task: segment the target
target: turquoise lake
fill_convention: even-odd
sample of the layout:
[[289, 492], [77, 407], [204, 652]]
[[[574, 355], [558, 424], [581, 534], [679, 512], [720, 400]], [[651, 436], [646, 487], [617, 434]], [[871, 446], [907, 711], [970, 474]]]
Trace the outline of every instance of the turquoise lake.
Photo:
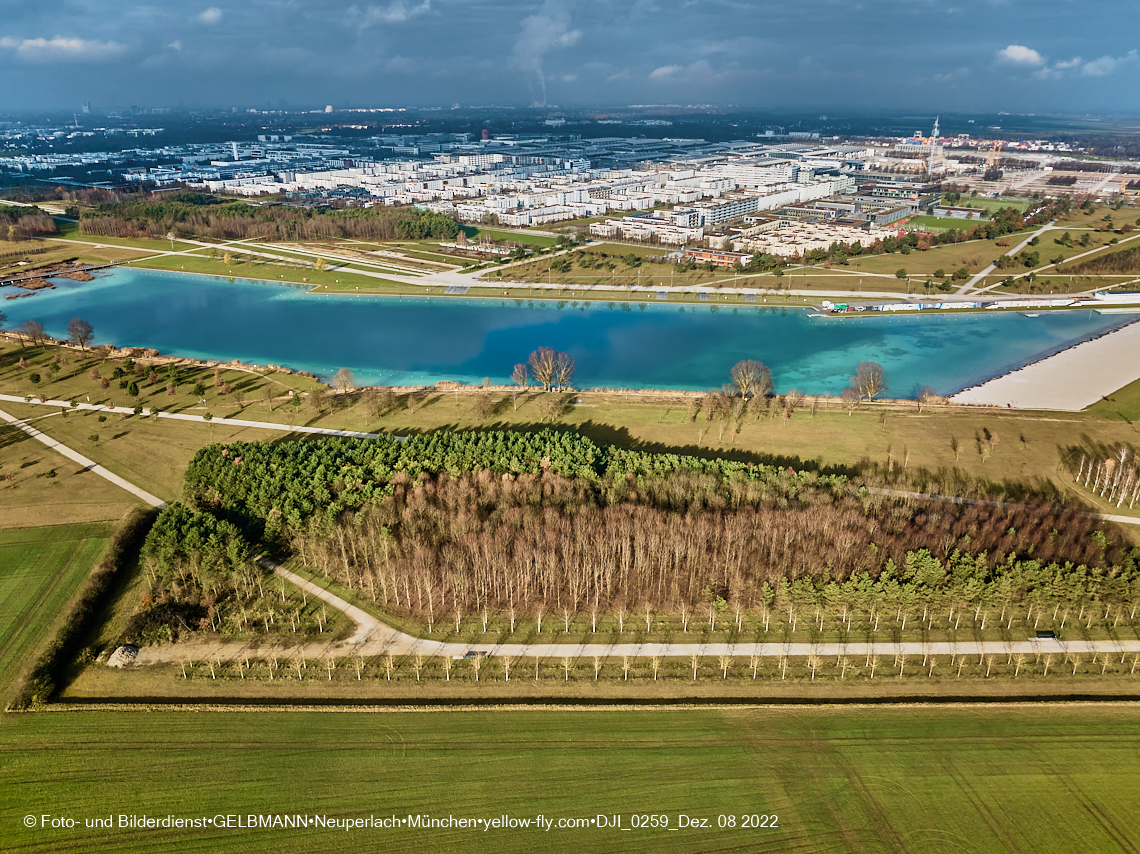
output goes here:
[[742, 358], [758, 359], [771, 367], [777, 392], [796, 388], [808, 394], [841, 393], [860, 360], [883, 364], [893, 397], [912, 397], [926, 384], [947, 395], [1133, 321], [1135, 316], [1055, 311], [1031, 318], [1017, 313], [843, 318], [810, 317], [807, 309], [647, 303], [585, 304], [571, 301], [422, 297], [313, 296], [296, 287], [195, 275], [120, 268], [87, 284], [56, 280], [57, 289], [0, 303], [10, 329], [29, 319], [39, 320], [53, 337], [65, 337], [68, 320], [79, 316], [94, 325], [97, 343], [156, 348], [162, 353], [204, 359], [283, 365], [329, 378], [341, 366], [352, 369], [359, 384], [408, 385], [447, 380], [506, 383], [512, 368], [540, 345], [566, 351], [576, 359], [575, 385], [580, 388], [710, 389], [729, 381], [729, 368]]

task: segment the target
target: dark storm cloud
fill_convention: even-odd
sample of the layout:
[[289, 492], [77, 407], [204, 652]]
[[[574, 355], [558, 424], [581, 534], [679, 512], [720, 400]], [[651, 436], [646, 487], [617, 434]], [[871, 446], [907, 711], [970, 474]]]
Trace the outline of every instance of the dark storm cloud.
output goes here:
[[263, 106], [284, 99], [293, 106], [361, 106], [547, 102], [560, 104], [705, 103], [750, 106], [928, 106], [932, 109], [1085, 110], [1136, 111], [1140, 97], [1130, 83], [1140, 71], [1140, 6], [1104, 0], [817, 0], [813, 3], [649, 0], [548, 0], [536, 2], [457, 0], [211, 0], [199, 3], [133, 3], [128, 0], [0, 1], [0, 67], [5, 68], [0, 107], [70, 107], [87, 100], [105, 104]]

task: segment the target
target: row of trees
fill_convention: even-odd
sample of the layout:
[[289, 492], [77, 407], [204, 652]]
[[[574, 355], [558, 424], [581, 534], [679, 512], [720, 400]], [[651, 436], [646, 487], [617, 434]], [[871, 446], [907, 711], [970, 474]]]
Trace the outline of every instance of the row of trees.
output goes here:
[[[755, 396], [767, 396], [772, 394], [774, 388], [771, 370], [760, 361], [752, 360], [741, 360], [730, 371], [732, 385], [729, 390], [740, 393], [745, 399]], [[889, 391], [889, 382], [881, 365], [872, 361], [859, 362], [856, 372], [850, 379], [850, 387], [844, 390], [843, 399], [857, 402], [863, 400], [871, 401]], [[920, 395], [924, 400], [934, 397], [932, 388], [925, 387]]]
[[[89, 322], [80, 318], [73, 318], [67, 325], [68, 342], [85, 350], [87, 345], [94, 340], [94, 328]], [[27, 320], [14, 330], [31, 342], [33, 346], [43, 346], [49, 339], [44, 326], [39, 320]], [[0, 328], [7, 318], [4, 314], [0, 311]]]
[[461, 229], [457, 221], [444, 215], [413, 209], [380, 210], [372, 209], [317, 210], [301, 208], [251, 205], [243, 202], [222, 201], [196, 193], [179, 193], [158, 201], [138, 198], [100, 205], [80, 218], [80, 231], [88, 235], [133, 238], [165, 239], [167, 235], [228, 240], [239, 239], [286, 240], [325, 240], [347, 238], [374, 240], [410, 239], [454, 239]]

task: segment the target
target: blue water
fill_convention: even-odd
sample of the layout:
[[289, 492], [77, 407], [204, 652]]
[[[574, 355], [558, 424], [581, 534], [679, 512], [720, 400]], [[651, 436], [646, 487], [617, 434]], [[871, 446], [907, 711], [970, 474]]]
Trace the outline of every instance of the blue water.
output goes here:
[[569, 352], [576, 360], [575, 386], [582, 388], [709, 389], [729, 381], [729, 368], [742, 358], [758, 359], [771, 367], [777, 391], [839, 394], [861, 360], [883, 364], [894, 397], [913, 396], [926, 384], [947, 395], [1134, 320], [1086, 311], [1044, 313], [1033, 318], [1014, 313], [898, 317], [810, 318], [806, 310], [648, 303], [629, 306], [536, 300], [306, 295], [300, 288], [188, 274], [118, 269], [88, 284], [57, 280], [57, 289], [1, 303], [11, 329], [28, 318], [41, 321], [51, 336], [65, 337], [68, 320], [79, 316], [94, 325], [97, 343], [156, 348], [163, 353], [205, 359], [283, 365], [329, 378], [340, 366], [352, 369], [359, 384], [407, 385], [450, 379], [479, 384], [484, 377], [505, 384], [514, 364], [525, 361], [532, 350], [544, 345]]

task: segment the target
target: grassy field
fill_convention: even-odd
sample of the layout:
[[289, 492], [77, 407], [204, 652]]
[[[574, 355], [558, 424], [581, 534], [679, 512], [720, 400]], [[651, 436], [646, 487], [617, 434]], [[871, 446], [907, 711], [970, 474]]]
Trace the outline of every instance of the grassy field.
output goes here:
[[[2, 813], [8, 848], [30, 852], [76, 850], [228, 850], [290, 852], [349, 845], [355, 851], [584, 852], [801, 851], [1050, 852], [1135, 850], [1140, 841], [1133, 804], [1140, 777], [1134, 758], [1140, 743], [1140, 720], [1131, 705], [1044, 708], [746, 708], [639, 711], [471, 711], [463, 713], [225, 712], [64, 712], [7, 718], [0, 727], [0, 762], [6, 790]], [[168, 830], [118, 827], [118, 815], [185, 817], [278, 814], [337, 817], [545, 818], [556, 823], [552, 828], [455, 828], [263, 829], [206, 827]], [[62, 828], [24, 826], [24, 816], [70, 816], [77, 826]], [[632, 827], [649, 815], [665, 817], [659, 827]], [[597, 827], [598, 816], [620, 816], [620, 827]], [[110, 817], [111, 828], [88, 828], [87, 821]], [[584, 826], [558, 826], [559, 820], [586, 819]], [[684, 815], [708, 826], [682, 826]]]
[[1110, 419], [1118, 419], [1130, 424], [1134, 421], [1140, 421], [1140, 379], [1106, 397], [1089, 407], [1087, 411], [1091, 414]]
[[4, 530], [0, 530], [0, 693], [5, 699], [15, 679], [28, 663], [107, 544], [111, 526], [97, 523]]
[[[66, 420], [52, 419], [51, 423], [36, 422], [36, 426], [52, 437], [75, 449], [136, 485], [167, 501], [177, 499], [181, 492], [182, 478], [187, 464], [197, 449], [212, 442], [252, 441], [276, 438], [283, 434], [257, 429], [198, 423], [133, 417], [123, 420], [111, 415], [105, 423], [99, 423], [94, 412], [69, 416]], [[22, 418], [38, 415], [31, 406], [4, 403], [5, 411]], [[91, 440], [92, 435], [100, 436], [98, 441]]]
[[948, 276], [961, 267], [965, 267], [972, 273], [978, 272], [1011, 247], [1002, 247], [992, 240], [979, 240], [932, 248], [926, 251], [913, 251], [906, 255], [897, 252], [886, 255], [854, 258], [849, 261], [848, 269], [878, 273], [894, 273], [897, 269], [905, 268], [911, 276], [932, 276], [936, 270], [943, 269]]
[[[120, 518], [136, 502], [133, 496], [102, 478], [84, 470], [80, 466], [18, 430], [5, 424], [0, 426], [0, 530], [44, 524], [45, 515], [50, 517], [50, 524], [93, 522]], [[52, 416], [47, 422], [59, 421], [58, 416]], [[9, 404], [0, 404], [1, 409]]]
[[[1062, 466], [1062, 451], [1078, 445], [1136, 443], [1137, 430], [1130, 418], [1098, 409], [1090, 413], [1034, 413], [1018, 411], [956, 409], [864, 406], [850, 415], [833, 402], [798, 408], [787, 424], [758, 409], [735, 421], [689, 421], [687, 400], [666, 396], [656, 399], [585, 391], [558, 421], [597, 440], [622, 446], [793, 464], [854, 465], [865, 459], [905, 467], [956, 467], [991, 480], [1031, 481], [1041, 477], [1068, 491], [1072, 488]], [[209, 389], [206, 406], [194, 406], [184, 385], [176, 398], [147, 391], [166, 408], [282, 423], [374, 432], [408, 433], [444, 428], [495, 427], [533, 429], [542, 424], [537, 392], [527, 392], [516, 409], [504, 392], [490, 392], [497, 408], [487, 420], [477, 418], [476, 395], [429, 391], [413, 412], [402, 395], [395, 410], [379, 418], [370, 418], [362, 406], [341, 398], [321, 414], [307, 404], [296, 411], [277, 402], [272, 411], [253, 388], [239, 412], [236, 402]], [[197, 448], [210, 442], [274, 438], [261, 429], [112, 416], [101, 423], [94, 413], [49, 419], [42, 429], [166, 500], [179, 494], [182, 470]], [[19, 378], [25, 372], [0, 372], [4, 392], [27, 393]], [[44, 407], [5, 403], [5, 410], [19, 417], [44, 415]], [[1000, 434], [1001, 443], [983, 457], [977, 439], [986, 430]], [[94, 385], [83, 374], [72, 379], [76, 396]], [[50, 396], [70, 393], [64, 379], [43, 389]], [[313, 381], [294, 376], [270, 375], [303, 388]], [[115, 403], [123, 406], [125, 394], [108, 390], [100, 394], [118, 394]], [[1128, 407], [1134, 393], [1121, 392]], [[253, 383], [262, 378], [244, 375]]]

